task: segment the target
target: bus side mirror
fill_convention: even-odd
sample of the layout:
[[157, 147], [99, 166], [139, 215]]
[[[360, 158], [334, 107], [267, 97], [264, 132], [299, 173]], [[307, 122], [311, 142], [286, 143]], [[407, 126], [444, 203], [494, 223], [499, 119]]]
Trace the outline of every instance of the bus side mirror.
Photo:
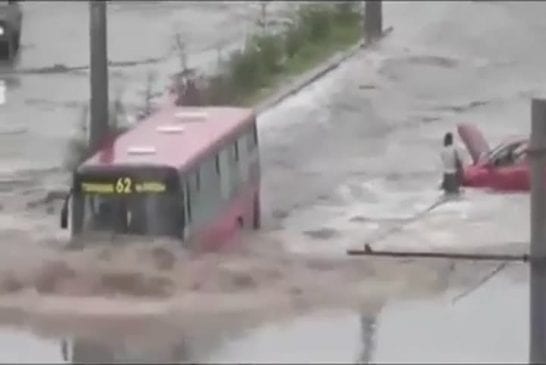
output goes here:
[[70, 198], [70, 194], [68, 194], [65, 199], [61, 211], [60, 223], [61, 229], [67, 229], [68, 227], [68, 203]]
[[68, 210], [66, 206], [62, 208], [61, 213], [61, 220], [60, 224], [62, 229], [67, 229], [68, 227]]

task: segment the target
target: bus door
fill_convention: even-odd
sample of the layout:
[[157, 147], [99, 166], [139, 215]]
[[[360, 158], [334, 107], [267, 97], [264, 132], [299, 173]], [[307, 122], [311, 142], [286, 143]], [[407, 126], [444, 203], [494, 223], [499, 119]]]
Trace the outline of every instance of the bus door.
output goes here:
[[127, 233], [129, 222], [131, 218], [131, 212], [129, 209], [130, 205], [127, 198], [123, 197], [104, 196], [96, 194], [96, 195], [88, 195], [85, 203], [88, 207], [87, 211], [89, 215], [86, 224], [90, 229], [101, 231], [110, 231], [114, 233]]

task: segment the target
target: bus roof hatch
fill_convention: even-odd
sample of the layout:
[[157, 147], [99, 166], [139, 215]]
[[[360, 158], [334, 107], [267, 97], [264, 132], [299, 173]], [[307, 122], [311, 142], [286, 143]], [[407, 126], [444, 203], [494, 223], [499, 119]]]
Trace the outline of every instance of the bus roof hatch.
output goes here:
[[203, 122], [207, 121], [209, 115], [205, 112], [199, 111], [180, 111], [176, 113], [175, 112], [175, 117], [181, 121], [182, 122]]
[[175, 134], [184, 132], [184, 127], [179, 125], [163, 125], [157, 127], [156, 130], [157, 131], [161, 133], [170, 134]]
[[129, 147], [128, 152], [128, 154], [133, 155], [147, 155], [153, 154], [157, 153], [155, 147], [151, 146], [141, 146], [139, 147]]

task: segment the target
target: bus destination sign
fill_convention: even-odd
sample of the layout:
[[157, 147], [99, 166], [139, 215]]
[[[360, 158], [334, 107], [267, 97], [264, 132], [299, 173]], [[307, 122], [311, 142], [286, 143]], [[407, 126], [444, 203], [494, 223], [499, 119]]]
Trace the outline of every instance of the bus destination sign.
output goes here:
[[143, 181], [135, 182], [132, 178], [126, 177], [121, 177], [112, 182], [81, 182], [81, 189], [83, 193], [102, 194], [122, 194], [155, 193], [163, 193], [167, 191], [167, 187], [164, 182], [156, 181]]

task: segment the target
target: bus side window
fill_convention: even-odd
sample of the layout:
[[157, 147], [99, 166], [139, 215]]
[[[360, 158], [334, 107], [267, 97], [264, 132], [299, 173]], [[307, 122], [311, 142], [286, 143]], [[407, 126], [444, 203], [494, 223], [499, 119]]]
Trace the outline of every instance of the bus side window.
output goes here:
[[216, 163], [216, 156], [213, 155], [203, 161], [200, 167], [201, 179], [201, 190], [199, 194], [199, 210], [203, 215], [205, 217], [210, 217], [215, 215], [222, 201], [221, 192], [221, 177], [218, 173], [218, 167]]
[[220, 177], [221, 187], [221, 194], [223, 199], [229, 199], [230, 197], [231, 176], [233, 172], [231, 170], [229, 160], [230, 160], [229, 155], [229, 149], [222, 149], [219, 154], [219, 159], [221, 171], [222, 172]]
[[184, 189], [182, 189], [182, 193], [180, 199], [181, 199], [176, 206], [178, 214], [180, 214], [180, 220], [183, 228], [184, 227], [185, 227], [187, 223], [187, 210], [186, 195]]
[[239, 160], [239, 155], [237, 145], [237, 139], [233, 143], [234, 148], [233, 149], [229, 156], [229, 163], [228, 163], [230, 171], [230, 198], [236, 192], [240, 184]]
[[[252, 152], [248, 150], [248, 147], [240, 149], [239, 167], [240, 179], [241, 182], [244, 183], [248, 180], [249, 157]], [[244, 147], [248, 142], [251, 137], [250, 133], [245, 133], [239, 137], [237, 142]]]
[[194, 226], [197, 225], [197, 226], [202, 224], [202, 220], [204, 216], [204, 207], [202, 201], [204, 196], [205, 196], [203, 188], [204, 188], [203, 181], [201, 180], [203, 169], [202, 171], [202, 166], [199, 166], [191, 172], [188, 179], [189, 180], [188, 193], [189, 198], [191, 206], [191, 218]]
[[190, 193], [191, 191], [189, 182], [186, 182], [185, 187], [185, 195], [186, 199], [185, 200], [187, 212], [187, 222], [188, 224], [192, 222], [192, 218], [191, 199], [191, 195]]
[[257, 125], [255, 124], [254, 123], [252, 127], [253, 141], [253, 145], [256, 146], [258, 145], [258, 136]]
[[257, 144], [257, 130], [255, 124], [247, 134], [246, 132], [245, 136], [247, 144], [247, 148], [248, 152], [249, 152], [253, 151]]
[[195, 175], [195, 183], [196, 191], [200, 191], [201, 186], [200, 175], [200, 169], [199, 166], [196, 170]]

